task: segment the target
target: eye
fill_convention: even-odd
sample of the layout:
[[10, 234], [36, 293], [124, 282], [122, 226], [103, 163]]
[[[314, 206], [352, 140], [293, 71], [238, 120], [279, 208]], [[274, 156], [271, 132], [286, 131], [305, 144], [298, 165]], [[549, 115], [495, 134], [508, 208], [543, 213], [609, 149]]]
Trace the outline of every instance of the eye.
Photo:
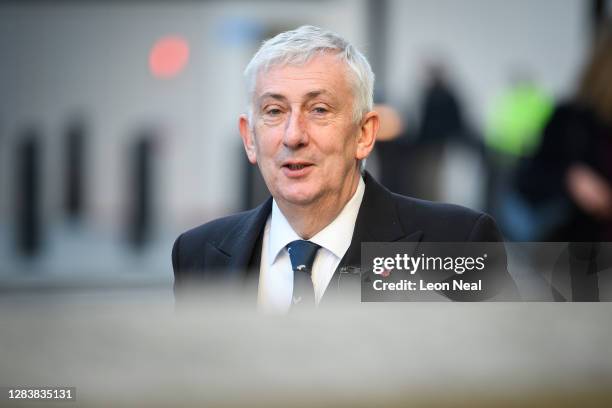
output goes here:
[[280, 109], [276, 108], [270, 108], [271, 109], [267, 109], [265, 112], [267, 115], [274, 116], [280, 115], [282, 113]]
[[317, 114], [324, 114], [328, 112], [328, 111], [325, 107], [319, 106], [313, 108], [313, 112]]

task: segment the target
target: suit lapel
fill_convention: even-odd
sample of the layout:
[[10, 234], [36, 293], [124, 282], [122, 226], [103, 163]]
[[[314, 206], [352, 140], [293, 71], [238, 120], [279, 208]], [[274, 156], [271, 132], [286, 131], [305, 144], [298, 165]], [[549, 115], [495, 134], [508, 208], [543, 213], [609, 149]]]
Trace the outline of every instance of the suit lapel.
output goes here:
[[[208, 251], [216, 251], [215, 259], [217, 259], [221, 268], [226, 269], [231, 275], [252, 278], [257, 278], [258, 274], [263, 230], [272, 207], [272, 198], [270, 198], [253, 210], [246, 213], [244, 219], [238, 223], [227, 233], [222, 241], [215, 247], [208, 248]], [[256, 265], [256, 276], [253, 276], [254, 270]]]
[[334, 274], [322, 299], [321, 304], [342, 295], [347, 292], [355, 291], [360, 285], [361, 267], [361, 243], [366, 242], [420, 242], [423, 234], [420, 230], [405, 231], [403, 227], [391, 192], [377, 182], [366, 171], [364, 179], [366, 185], [364, 195], [356, 221], [351, 243]]

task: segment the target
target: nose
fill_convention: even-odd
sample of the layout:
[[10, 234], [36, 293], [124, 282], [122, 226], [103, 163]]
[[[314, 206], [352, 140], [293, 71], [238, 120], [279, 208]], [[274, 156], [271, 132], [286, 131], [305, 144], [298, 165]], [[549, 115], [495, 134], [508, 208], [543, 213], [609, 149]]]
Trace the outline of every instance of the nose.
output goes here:
[[303, 115], [299, 111], [291, 113], [287, 122], [284, 135], [283, 142], [284, 145], [289, 148], [294, 149], [304, 146], [308, 143], [308, 136], [306, 130], [305, 121]]

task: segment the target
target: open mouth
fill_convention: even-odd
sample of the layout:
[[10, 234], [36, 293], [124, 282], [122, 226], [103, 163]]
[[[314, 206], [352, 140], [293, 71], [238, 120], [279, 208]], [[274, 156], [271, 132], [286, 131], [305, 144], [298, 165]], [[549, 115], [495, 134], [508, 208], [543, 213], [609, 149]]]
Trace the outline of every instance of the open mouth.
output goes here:
[[300, 170], [306, 167], [310, 166], [310, 164], [288, 164], [283, 166], [291, 170]]
[[299, 178], [304, 177], [310, 173], [310, 169], [314, 166], [310, 163], [300, 162], [294, 162], [292, 163], [287, 163], [283, 164], [282, 168], [284, 173], [287, 177], [294, 178]]

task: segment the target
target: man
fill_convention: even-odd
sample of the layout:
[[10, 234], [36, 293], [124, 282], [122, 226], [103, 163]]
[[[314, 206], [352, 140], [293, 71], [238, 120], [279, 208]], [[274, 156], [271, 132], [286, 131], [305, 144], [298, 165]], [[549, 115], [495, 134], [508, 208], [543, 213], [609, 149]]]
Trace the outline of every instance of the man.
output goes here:
[[312, 295], [317, 305], [338, 291], [342, 273], [359, 270], [361, 242], [476, 241], [500, 241], [500, 236], [491, 217], [461, 207], [422, 201], [393, 194], [377, 183], [369, 174], [362, 171], [364, 161], [373, 149], [380, 118], [372, 108], [374, 75], [365, 57], [345, 40], [333, 33], [311, 26], [304, 26], [292, 31], [282, 33], [264, 43], [246, 68], [249, 104], [248, 113], [239, 118], [239, 128], [249, 162], [258, 166], [272, 197], [256, 209], [213, 221], [184, 233], [176, 240], [172, 255], [176, 288], [180, 289], [189, 278], [211, 279], [253, 277], [257, 283], [257, 304], [264, 309], [285, 310]]

